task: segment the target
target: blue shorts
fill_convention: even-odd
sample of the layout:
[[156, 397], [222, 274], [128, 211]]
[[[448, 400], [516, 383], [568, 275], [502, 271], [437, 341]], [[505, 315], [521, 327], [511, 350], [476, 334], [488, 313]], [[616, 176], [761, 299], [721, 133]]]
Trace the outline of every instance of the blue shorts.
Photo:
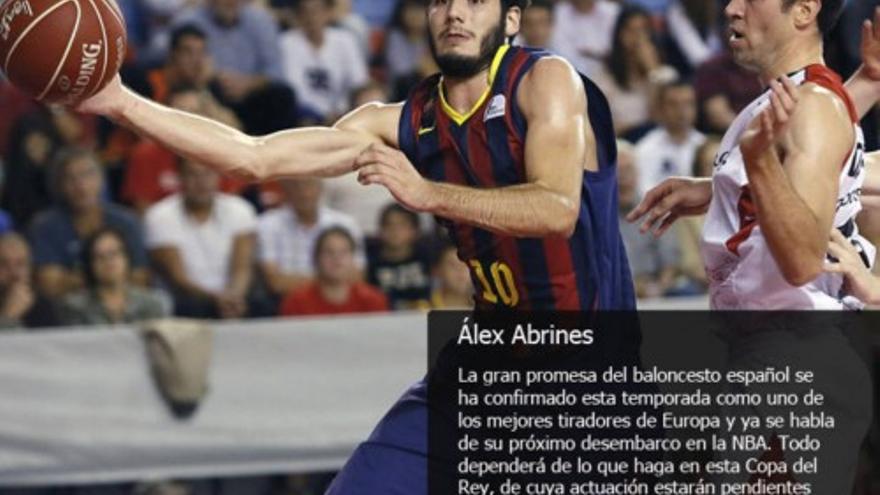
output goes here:
[[329, 487], [325, 495], [426, 495], [428, 491], [428, 411], [427, 383], [423, 380], [410, 387], [383, 418], [366, 441], [360, 444]]

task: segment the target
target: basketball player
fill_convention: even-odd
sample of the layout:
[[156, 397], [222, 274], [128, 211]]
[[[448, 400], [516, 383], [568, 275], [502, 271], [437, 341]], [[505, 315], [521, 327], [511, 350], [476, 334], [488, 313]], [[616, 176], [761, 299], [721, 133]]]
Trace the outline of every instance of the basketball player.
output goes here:
[[[844, 296], [842, 275], [824, 272], [829, 234], [833, 226], [850, 245], [859, 245], [870, 263], [874, 258], [874, 247], [860, 235], [854, 219], [861, 209], [861, 190], [864, 179], [864, 142], [855, 102], [840, 78], [823, 64], [823, 34], [831, 29], [843, 5], [843, 0], [729, 0], [725, 13], [730, 23], [730, 49], [737, 63], [755, 72], [769, 89], [742, 111], [725, 134], [717, 155], [712, 180], [670, 179], [651, 190], [629, 217], [632, 222], [644, 217], [642, 230], [661, 235], [679, 216], [706, 212], [701, 249], [710, 285], [710, 306], [717, 310], [789, 310], [840, 309], [861, 303]], [[790, 320], [773, 320], [758, 331], [754, 322], [767, 323], [767, 314], [746, 325], [731, 325], [722, 332], [728, 343], [728, 367], [734, 370], [757, 371], [768, 365], [812, 370], [816, 379], [810, 386], [825, 397], [823, 413], [847, 420], [814, 435], [821, 443], [819, 474], [794, 474], [795, 480], [811, 483], [811, 493], [851, 493], [860, 446], [871, 420], [870, 375], [844, 335], [825, 319], [818, 325], [792, 325]], [[751, 457], [794, 463], [795, 457], [790, 451], [750, 449], [716, 454], [721, 457], [742, 462]], [[768, 418], [778, 411], [765, 405], [722, 407], [723, 416]], [[799, 433], [791, 424], [770, 426], [765, 425], [750, 432], [766, 439]], [[796, 384], [762, 384], [748, 389], [763, 396], [801, 391]], [[863, 70], [855, 84], [860, 104], [868, 92], [858, 85], [872, 85], [870, 71]], [[720, 476], [724, 482], [757, 482], [746, 475], [731, 473]], [[800, 417], [806, 412], [802, 404], [789, 410]], [[869, 45], [875, 33], [871, 29], [865, 33]], [[727, 391], [742, 391], [732, 384]]]
[[[725, 135], [717, 157], [712, 180], [671, 178], [650, 191], [629, 217], [632, 222], [644, 217], [642, 230], [662, 234], [679, 216], [708, 212], [703, 232], [702, 251], [710, 283], [710, 300], [713, 309], [839, 309], [845, 306], [839, 295], [843, 278], [823, 273], [828, 237], [832, 225], [873, 253], [873, 247], [860, 236], [853, 220], [861, 208], [859, 193], [864, 177], [863, 157], [864, 143], [855, 103], [837, 75], [824, 65], [822, 36], [834, 25], [844, 2], [840, 0], [730, 0], [725, 12], [730, 22], [730, 48], [738, 63], [756, 72], [769, 89], [742, 112]], [[744, 154], [740, 143], [758, 136], [759, 115], [765, 111], [782, 119], [783, 129], [773, 145], [779, 153]], [[862, 95], [861, 86], [873, 84], [863, 75], [849, 86]], [[871, 40], [876, 33], [870, 30], [864, 34]], [[863, 106], [864, 95], [857, 100]]]
[[[407, 209], [434, 214], [449, 227], [460, 257], [470, 268], [478, 308], [569, 310], [634, 309], [633, 286], [616, 219], [616, 149], [608, 104], [596, 86], [561, 59], [545, 53], [507, 45], [504, 41], [516, 35], [527, 0], [431, 0], [427, 7], [430, 46], [441, 73], [421, 83], [405, 103], [388, 105], [370, 104], [351, 112], [332, 127], [289, 130], [258, 139], [212, 121], [164, 107], [137, 96], [115, 79], [105, 90], [80, 106], [80, 110], [100, 114], [155, 140], [178, 154], [227, 173], [258, 181], [282, 177], [333, 176], [356, 170], [362, 183], [384, 185]], [[413, 386], [385, 417], [366, 443], [361, 444], [330, 488], [330, 494], [421, 494], [427, 492], [427, 417], [425, 383]]]
[[526, 309], [589, 309], [634, 307], [630, 276], [615, 217], [615, 147], [605, 98], [591, 81], [580, 77], [564, 59], [504, 44], [518, 32], [525, 0], [432, 0], [427, 7], [431, 47], [442, 73], [423, 82], [404, 104], [367, 104], [344, 117], [331, 128], [307, 128], [284, 131], [264, 137], [251, 137], [207, 119], [169, 109], [135, 95], [116, 80], [78, 109], [100, 114], [155, 140], [176, 153], [226, 173], [254, 180], [296, 176], [333, 176], [356, 170], [362, 183], [383, 185], [410, 210], [433, 213], [449, 224], [461, 258], [471, 268], [478, 306]]

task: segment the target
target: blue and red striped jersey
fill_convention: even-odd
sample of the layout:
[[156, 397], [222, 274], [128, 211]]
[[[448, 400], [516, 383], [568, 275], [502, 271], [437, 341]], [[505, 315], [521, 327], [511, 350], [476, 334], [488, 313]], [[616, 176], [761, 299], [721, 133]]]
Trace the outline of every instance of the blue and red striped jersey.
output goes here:
[[[460, 258], [470, 268], [478, 309], [507, 308], [541, 310], [568, 310], [635, 309], [635, 300], [632, 279], [618, 225], [616, 158], [617, 152], [610, 111], [604, 95], [588, 78], [582, 76], [588, 103], [588, 113], [596, 141], [599, 167], [597, 172], [584, 171], [580, 210], [574, 234], [570, 237], [519, 238], [495, 233], [464, 223], [437, 218], [449, 231]], [[477, 188], [499, 188], [527, 182], [524, 148], [529, 125], [517, 104], [517, 89], [523, 77], [547, 52], [505, 45], [497, 53], [490, 69], [490, 88], [467, 115], [459, 114], [444, 100], [441, 75], [428, 78], [415, 88], [405, 103], [399, 126], [400, 148], [423, 176], [432, 180]]]

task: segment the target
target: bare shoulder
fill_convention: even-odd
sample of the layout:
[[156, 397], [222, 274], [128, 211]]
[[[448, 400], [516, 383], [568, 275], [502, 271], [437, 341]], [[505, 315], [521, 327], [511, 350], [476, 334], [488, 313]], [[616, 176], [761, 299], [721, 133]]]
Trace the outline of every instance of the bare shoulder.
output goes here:
[[815, 120], [819, 122], [827, 122], [827, 119], [832, 119], [836, 122], [844, 122], [851, 123], [849, 112], [847, 105], [841, 97], [833, 91], [823, 86], [810, 82], [808, 82], [798, 87], [798, 94], [800, 99], [795, 117], [799, 116], [804, 119], [808, 119]]
[[798, 88], [799, 101], [797, 109], [792, 117], [791, 131], [797, 143], [808, 149], [813, 149], [827, 145], [849, 147], [854, 133], [852, 123], [847, 105], [843, 99], [833, 91], [814, 83], [805, 83]]
[[526, 116], [540, 112], [542, 113], [560, 107], [568, 107], [570, 111], [581, 111], [585, 108], [586, 96], [580, 76], [567, 60], [557, 56], [546, 56], [537, 61], [531, 69], [523, 78], [517, 96], [518, 101]]
[[333, 127], [340, 130], [358, 132], [368, 134], [380, 140], [385, 144], [392, 146], [398, 146], [398, 125], [403, 107], [402, 102], [388, 104], [376, 102], [372, 102], [363, 105], [345, 115], [336, 122]]

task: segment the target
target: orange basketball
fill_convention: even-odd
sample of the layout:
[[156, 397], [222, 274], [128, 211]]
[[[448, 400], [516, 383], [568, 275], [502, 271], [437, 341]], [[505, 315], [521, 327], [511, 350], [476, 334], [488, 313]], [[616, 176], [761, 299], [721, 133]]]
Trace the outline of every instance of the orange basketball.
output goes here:
[[125, 23], [120, 10], [113, 0], [4, 0], [0, 6], [0, 68], [14, 85], [43, 102], [73, 105], [101, 90], [117, 73], [122, 63], [126, 47]]

